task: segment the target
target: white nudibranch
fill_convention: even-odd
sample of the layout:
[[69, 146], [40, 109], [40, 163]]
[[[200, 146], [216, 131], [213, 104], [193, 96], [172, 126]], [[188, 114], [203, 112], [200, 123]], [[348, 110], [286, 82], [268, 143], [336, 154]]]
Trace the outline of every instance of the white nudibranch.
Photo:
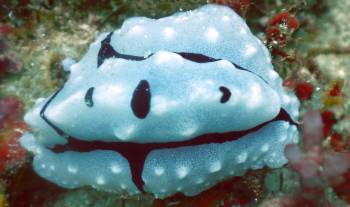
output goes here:
[[90, 46], [85, 56], [78, 62], [65, 60], [64, 65], [65, 70], [69, 70], [69, 77], [63, 87], [43, 101], [38, 102], [25, 116], [25, 121], [33, 128], [33, 133], [26, 133], [21, 139], [21, 144], [28, 150], [34, 153], [33, 165], [36, 172], [41, 176], [63, 187], [72, 188], [91, 186], [103, 190], [132, 194], [146, 192], [161, 198], [181, 192], [189, 196], [195, 195], [229, 177], [242, 174], [249, 169], [257, 169], [266, 166], [273, 168], [280, 167], [287, 162], [283, 152], [286, 145], [297, 141], [298, 133], [295, 121], [298, 115], [299, 103], [294, 95], [285, 91], [281, 84], [282, 80], [273, 69], [271, 58], [263, 44], [251, 33], [246, 24], [234, 11], [227, 7], [216, 5], [206, 5], [190, 12], [180, 12], [171, 16], [158, 19], [139, 17], [131, 18], [125, 21], [121, 28], [113, 32], [102, 34]]

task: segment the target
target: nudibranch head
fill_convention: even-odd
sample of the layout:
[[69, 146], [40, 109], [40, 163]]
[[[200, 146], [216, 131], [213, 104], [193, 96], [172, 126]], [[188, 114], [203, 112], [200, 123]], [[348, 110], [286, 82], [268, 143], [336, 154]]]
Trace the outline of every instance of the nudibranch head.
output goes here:
[[33, 128], [33, 134], [28, 133], [22, 137], [21, 142], [24, 147], [34, 153], [34, 169], [41, 176], [65, 188], [74, 188], [87, 185], [108, 191], [127, 192], [131, 194], [146, 192], [152, 193], [158, 197], [165, 197], [180, 192], [189, 195], [195, 195], [228, 177], [242, 175], [247, 169], [257, 169], [266, 166], [274, 168], [279, 167], [287, 162], [283, 152], [286, 144], [298, 142], [298, 131], [294, 121], [297, 117], [299, 104], [294, 95], [289, 93], [283, 89], [281, 79], [273, 68], [268, 50], [250, 31], [245, 22], [233, 11], [227, 7], [216, 5], [207, 5], [192, 11], [178, 13], [174, 15], [156, 20], [142, 17], [130, 18], [116, 31], [100, 35], [82, 59], [69, 68], [70, 73], [69, 78], [62, 88], [48, 98], [38, 100], [34, 108], [26, 114], [25, 121]]

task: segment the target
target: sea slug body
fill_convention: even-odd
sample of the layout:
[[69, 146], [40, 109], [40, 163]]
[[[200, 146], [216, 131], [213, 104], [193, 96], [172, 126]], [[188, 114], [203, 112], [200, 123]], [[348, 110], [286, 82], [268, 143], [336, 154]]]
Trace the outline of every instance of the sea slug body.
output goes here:
[[85, 56], [79, 62], [69, 61], [64, 69], [69, 71], [69, 77], [63, 87], [46, 99], [39, 99], [35, 105], [25, 116], [25, 120], [32, 128], [33, 133], [26, 133], [21, 139], [21, 145], [34, 154], [33, 167], [39, 175], [65, 188], [75, 188], [83, 186], [92, 186], [102, 190], [134, 194], [146, 192], [161, 198], [180, 192], [190, 196], [195, 195], [229, 177], [242, 175], [249, 169], [257, 169], [267, 166], [273, 168], [282, 167], [287, 161], [283, 153], [285, 145], [298, 142], [298, 132], [295, 120], [298, 116], [299, 103], [294, 95], [284, 90], [281, 78], [273, 69], [268, 49], [251, 33], [243, 19], [228, 7], [210, 4], [189, 12], [182, 12], [156, 20], [143, 17], [130, 18], [116, 31], [100, 35], [91, 45]]

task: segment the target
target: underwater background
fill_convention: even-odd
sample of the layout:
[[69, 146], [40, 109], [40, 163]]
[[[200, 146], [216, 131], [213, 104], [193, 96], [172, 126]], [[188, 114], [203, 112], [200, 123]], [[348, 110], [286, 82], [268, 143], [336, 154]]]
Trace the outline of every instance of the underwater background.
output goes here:
[[[151, 206], [161, 207], [170, 206], [208, 207], [261, 206], [293, 207], [300, 206], [350, 206], [350, 31], [350, 1], [346, 0], [327, 1], [323, 0], [188, 0], [167, 1], [163, 0], [119, 0], [113, 1], [73, 0], [63, 1], [45, 0], [41, 1], [27, 0], [0, 0], [0, 207], [43, 206], [47, 207], [76, 206], [126, 207]], [[37, 98], [48, 96], [64, 83], [66, 76], [61, 63], [67, 56], [79, 60], [85, 52], [90, 44], [100, 33], [112, 31], [120, 26], [126, 18], [134, 16], [144, 16], [158, 18], [170, 15], [176, 12], [194, 9], [208, 3], [216, 3], [229, 6], [245, 19], [252, 32], [264, 42], [272, 54], [274, 68], [284, 79], [283, 85], [291, 91], [295, 92], [301, 103], [300, 127], [301, 135], [299, 145], [290, 145], [284, 150], [289, 163], [282, 168], [276, 169], [265, 168], [248, 172], [243, 176], [224, 181], [194, 197], [186, 197], [180, 194], [161, 200], [149, 195], [136, 196], [120, 195], [98, 191], [89, 187], [72, 190], [64, 189], [46, 181], [34, 173], [31, 166], [32, 156], [19, 145], [18, 140], [25, 131], [30, 130], [23, 121], [24, 112], [33, 106]]]

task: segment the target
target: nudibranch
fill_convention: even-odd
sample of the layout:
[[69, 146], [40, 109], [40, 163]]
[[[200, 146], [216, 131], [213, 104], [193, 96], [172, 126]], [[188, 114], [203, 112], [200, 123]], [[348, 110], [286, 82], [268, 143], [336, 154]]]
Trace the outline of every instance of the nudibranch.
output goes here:
[[229, 177], [243, 175], [248, 169], [258, 169], [266, 166], [272, 168], [282, 167], [287, 161], [283, 153], [285, 145], [298, 141], [297, 119], [299, 103], [295, 96], [282, 88], [282, 80], [273, 68], [269, 52], [259, 39], [253, 35], [242, 18], [228, 7], [210, 4], [191, 11], [180, 12], [168, 17], [153, 19], [142, 17], [136, 17], [126, 20], [118, 30], [100, 35], [90, 46], [85, 56], [78, 62], [69, 66], [69, 77], [62, 88], [46, 99], [38, 99], [34, 107], [25, 116], [25, 121], [32, 127], [32, 132], [24, 135], [21, 139], [21, 144], [34, 154], [33, 167], [40, 176], [65, 188], [75, 188], [83, 186], [89, 186], [108, 191], [132, 194], [145, 192], [163, 198], [179, 192], [189, 196], [195, 195]]

